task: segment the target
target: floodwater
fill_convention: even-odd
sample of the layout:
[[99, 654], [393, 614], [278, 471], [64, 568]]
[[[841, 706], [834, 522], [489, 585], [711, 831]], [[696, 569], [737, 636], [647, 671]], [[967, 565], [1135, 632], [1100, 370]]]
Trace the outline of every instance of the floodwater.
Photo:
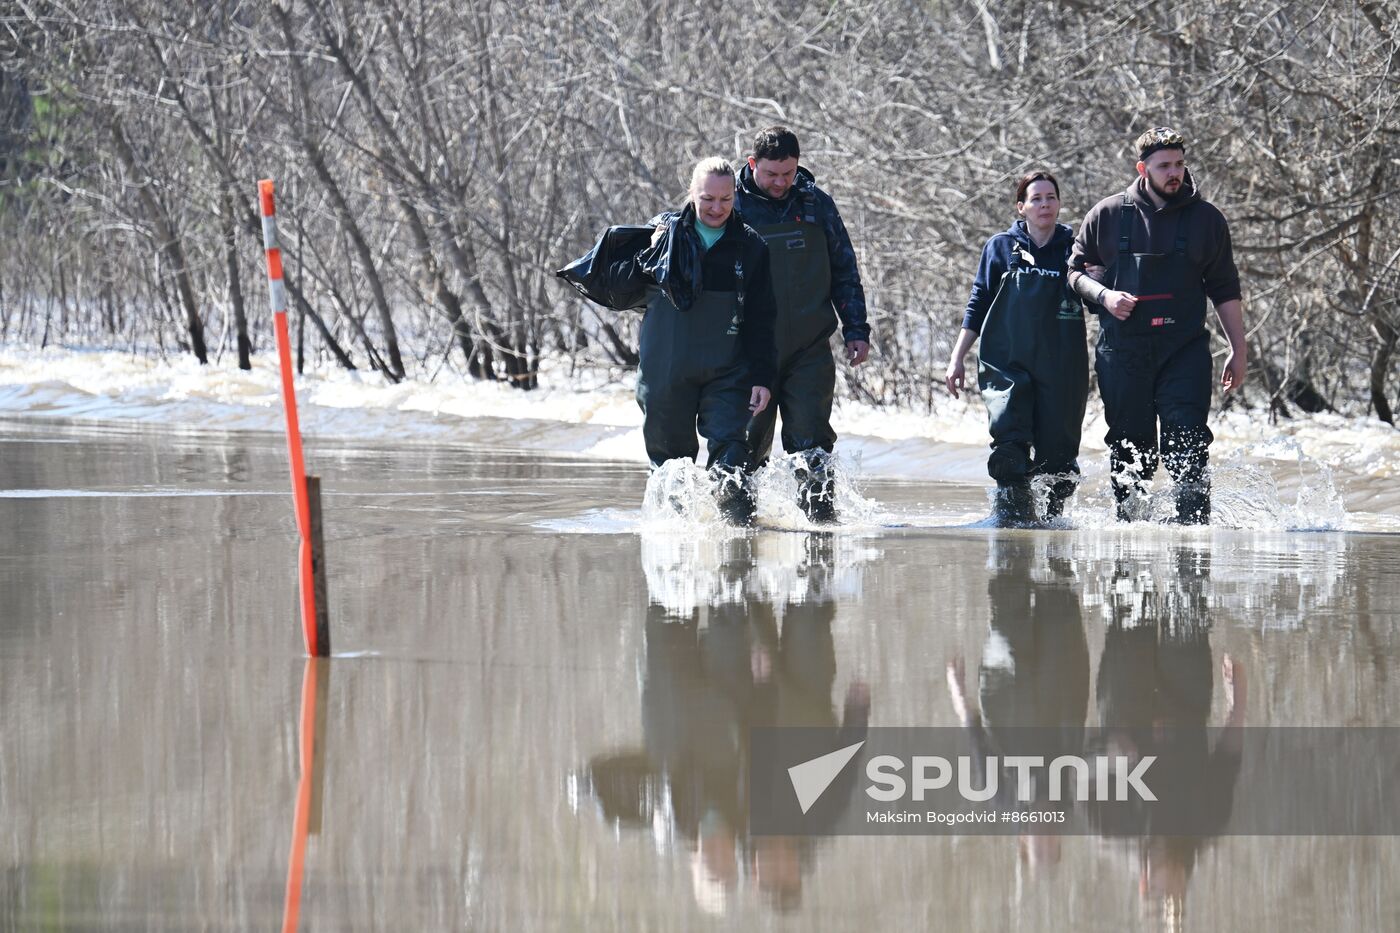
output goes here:
[[[832, 534], [774, 531], [709, 537], [636, 521], [646, 475], [635, 466], [444, 448], [313, 445], [308, 459], [324, 481], [333, 659], [307, 664], [295, 610], [293, 529], [283, 447], [278, 437], [64, 426], [25, 419], [0, 425], [0, 929], [212, 929], [561, 930], [849, 930], [1394, 929], [1400, 921], [1400, 845], [1394, 837], [1216, 837], [1168, 859], [1159, 840], [1065, 837], [1056, 851], [1030, 851], [1013, 836], [830, 837], [787, 853], [746, 838], [732, 804], [733, 748], [755, 702], [779, 723], [830, 723], [860, 705], [874, 726], [955, 726], [954, 685], [989, 718], [1020, 709], [1094, 723], [1112, 697], [1163, 674], [1166, 654], [1188, 652], [1192, 676], [1159, 689], [1224, 721], [1227, 656], [1248, 725], [1390, 725], [1400, 723], [1400, 536], [1374, 533], [1108, 527], [1000, 532], [938, 518], [977, 512], [985, 500], [975, 487], [871, 484], [881, 519]], [[1176, 646], [1164, 621], [1185, 612], [1209, 621], [1204, 636]]]

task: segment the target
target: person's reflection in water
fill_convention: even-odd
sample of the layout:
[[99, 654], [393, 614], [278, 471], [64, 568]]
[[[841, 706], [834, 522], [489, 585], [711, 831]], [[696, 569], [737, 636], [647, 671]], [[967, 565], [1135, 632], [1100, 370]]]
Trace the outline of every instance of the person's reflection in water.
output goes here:
[[[990, 621], [979, 676], [980, 709], [966, 694], [964, 661], [958, 657], [948, 663], [947, 680], [954, 711], [968, 732], [974, 747], [973, 762], [1010, 755], [1042, 756], [1047, 765], [1059, 756], [1082, 754], [1089, 691], [1089, 658], [1074, 566], [1068, 555], [1068, 540], [1042, 538], [991, 541], [989, 589]], [[1033, 800], [1018, 802], [1015, 769], [1004, 769], [998, 778], [997, 809], [1068, 810], [1067, 805], [1047, 801], [1046, 768], [1033, 772]], [[1060, 863], [1060, 835], [1024, 833], [1018, 837], [1018, 854], [1031, 876], [1047, 873]]]
[[[645, 541], [650, 600], [646, 611], [645, 674], [642, 694], [645, 749], [640, 753], [601, 755], [588, 764], [588, 782], [608, 820], [640, 827], [667, 819], [690, 853], [690, 869], [696, 902], [709, 913], [724, 912], [736, 887], [749, 878], [774, 908], [787, 911], [800, 905], [804, 876], [811, 869], [814, 839], [806, 837], [748, 836], [746, 807], [748, 730], [756, 726], [830, 727], [843, 745], [860, 740], [868, 722], [869, 690], [860, 680], [849, 684], [840, 723], [831, 698], [837, 671], [831, 624], [835, 614], [833, 536], [814, 534], [801, 538], [777, 536], [787, 542], [803, 542], [796, 574], [786, 574], [791, 593], [805, 594], [801, 602], [784, 603], [789, 594], [774, 591], [773, 582], [784, 574], [758, 573], [765, 536], [737, 538], [721, 542]], [[718, 548], [707, 566], [685, 566], [705, 548]], [[673, 585], [677, 574], [687, 575], [680, 593]]]
[[1214, 685], [1208, 604], [1209, 557], [1182, 547], [1175, 555], [1176, 574], [1153, 576], [1151, 584], [1114, 589], [1106, 605], [1110, 617], [1099, 667], [1096, 694], [1100, 724], [1091, 743], [1091, 754], [1125, 755], [1131, 769], [1145, 756], [1154, 755], [1150, 785], [1158, 800], [1094, 801], [1087, 808], [1090, 823], [1104, 839], [1128, 842], [1135, 853], [1139, 892], [1147, 911], [1160, 906], [1160, 919], [1169, 930], [1181, 927], [1187, 888], [1201, 851], [1226, 828], [1241, 763], [1241, 732], [1245, 714], [1245, 672], [1243, 666], [1226, 654], [1221, 663], [1226, 722], [1212, 748], [1207, 729]]

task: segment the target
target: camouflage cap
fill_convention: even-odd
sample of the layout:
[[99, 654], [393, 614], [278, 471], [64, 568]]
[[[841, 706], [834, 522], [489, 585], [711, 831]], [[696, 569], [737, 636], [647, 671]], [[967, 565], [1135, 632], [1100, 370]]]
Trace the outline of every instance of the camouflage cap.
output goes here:
[[1139, 161], [1145, 161], [1149, 156], [1157, 151], [1165, 149], [1180, 149], [1185, 152], [1185, 138], [1171, 127], [1159, 126], [1148, 130], [1138, 137], [1135, 144], [1138, 154]]

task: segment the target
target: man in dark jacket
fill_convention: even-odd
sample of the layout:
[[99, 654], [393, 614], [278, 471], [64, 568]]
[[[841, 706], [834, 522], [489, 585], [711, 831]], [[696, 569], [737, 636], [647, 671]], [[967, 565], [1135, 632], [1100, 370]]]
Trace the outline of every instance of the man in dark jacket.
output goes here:
[[[1212, 365], [1209, 334], [1205, 326], [1206, 298], [1213, 302], [1230, 349], [1220, 381], [1227, 392], [1241, 386], [1246, 378], [1247, 357], [1239, 277], [1234, 263], [1228, 226], [1221, 212], [1203, 199], [1186, 166], [1184, 138], [1168, 127], [1156, 127], [1137, 138], [1137, 180], [1125, 191], [1098, 202], [1084, 218], [1070, 258], [1070, 284], [1083, 299], [1099, 307], [1100, 329], [1095, 368], [1104, 405], [1113, 484], [1120, 521], [1145, 518], [1146, 488], [1157, 467], [1159, 420], [1161, 457], [1176, 483], [1176, 522], [1202, 525], [1210, 520], [1210, 487], [1206, 469], [1212, 434], [1207, 425], [1211, 394]], [[1092, 266], [1106, 266], [1102, 283], [1085, 271]]]
[[775, 331], [778, 350], [778, 376], [772, 388], [775, 405], [754, 417], [748, 429], [755, 465], [765, 462], [771, 450], [776, 413], [781, 412], [783, 450], [803, 454], [801, 503], [810, 520], [820, 523], [835, 522], [834, 489], [828, 459], [837, 437], [830, 424], [835, 385], [835, 366], [828, 340], [840, 322], [848, 363], [859, 366], [870, 353], [865, 298], [853, 248], [833, 199], [816, 186], [812, 173], [798, 166], [799, 144], [795, 135], [783, 126], [772, 126], [757, 133], [753, 153], [739, 175], [735, 209], [769, 244], [777, 312]]

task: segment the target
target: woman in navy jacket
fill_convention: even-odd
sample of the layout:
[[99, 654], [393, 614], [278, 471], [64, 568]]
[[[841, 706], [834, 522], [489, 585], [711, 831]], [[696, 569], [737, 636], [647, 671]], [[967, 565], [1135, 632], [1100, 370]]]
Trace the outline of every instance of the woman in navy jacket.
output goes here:
[[[992, 519], [1001, 527], [1022, 527], [1058, 517], [1076, 485], [1079, 471], [1077, 460], [1088, 389], [1088, 361], [1082, 305], [1067, 284], [1067, 262], [1074, 235], [1069, 226], [1057, 223], [1060, 207], [1058, 182], [1049, 171], [1037, 170], [1022, 176], [1015, 190], [1015, 209], [1019, 217], [1008, 230], [991, 237], [984, 247], [961, 330], [944, 377], [948, 389], [956, 398], [965, 384], [964, 356], [980, 335], [978, 385], [988, 409], [991, 446], [988, 469], [997, 486]], [[1038, 517], [1029, 482], [1036, 475], [1052, 476], [1043, 512]]]

